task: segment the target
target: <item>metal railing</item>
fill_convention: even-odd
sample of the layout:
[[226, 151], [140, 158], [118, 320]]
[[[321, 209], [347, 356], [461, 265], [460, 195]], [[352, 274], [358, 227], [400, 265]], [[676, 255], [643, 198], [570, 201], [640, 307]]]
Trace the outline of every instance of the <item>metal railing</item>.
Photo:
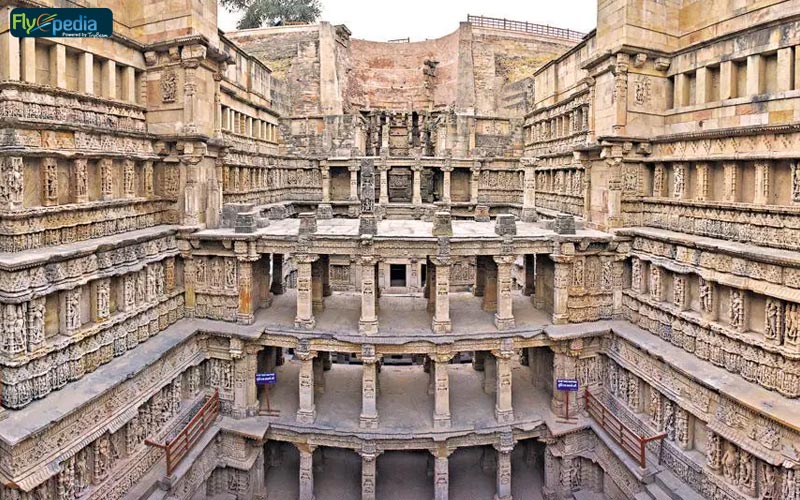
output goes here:
[[509, 19], [467, 15], [467, 21], [475, 26], [528, 33], [556, 38], [560, 38], [575, 41], [581, 41], [586, 34], [572, 30], [522, 21], [508, 20]]
[[145, 444], [161, 448], [166, 451], [166, 472], [167, 476], [171, 475], [182, 460], [194, 446], [219, 415], [220, 405], [219, 394], [218, 390], [216, 390], [186, 425], [175, 437], [166, 444], [157, 443], [148, 439], [145, 440]]
[[667, 433], [663, 433], [648, 437], [644, 437], [640, 436], [622, 422], [601, 402], [586, 389], [585, 392], [585, 406], [588, 413], [606, 432], [617, 444], [637, 461], [642, 469], [646, 468], [646, 446], [649, 442], [665, 438]]

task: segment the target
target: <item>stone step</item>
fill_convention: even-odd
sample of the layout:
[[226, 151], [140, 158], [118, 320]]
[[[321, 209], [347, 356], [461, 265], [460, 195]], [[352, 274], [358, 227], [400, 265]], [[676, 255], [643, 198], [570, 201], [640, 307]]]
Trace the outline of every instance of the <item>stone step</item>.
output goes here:
[[672, 496], [662, 489], [661, 486], [655, 483], [651, 483], [646, 486], [645, 489], [649, 496], [654, 500], [672, 500]]
[[572, 496], [574, 500], [603, 500], [606, 498], [604, 494], [596, 492], [589, 490], [578, 490], [580, 491], [573, 492]]
[[652, 499], [649, 494], [645, 491], [638, 493], [632, 498], [635, 500], [652, 500]]
[[668, 470], [664, 470], [655, 475], [655, 484], [659, 485], [662, 490], [666, 491], [673, 500], [703, 500], [703, 496], [693, 490], [684, 482]]

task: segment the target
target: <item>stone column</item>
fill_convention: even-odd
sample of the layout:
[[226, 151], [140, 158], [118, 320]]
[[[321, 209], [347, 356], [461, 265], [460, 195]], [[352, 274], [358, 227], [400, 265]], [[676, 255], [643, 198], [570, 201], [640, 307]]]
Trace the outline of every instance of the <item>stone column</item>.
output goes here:
[[110, 279], [100, 279], [92, 282], [91, 286], [93, 299], [92, 304], [92, 320], [97, 323], [100, 323], [109, 319], [110, 313], [110, 306], [111, 294]]
[[562, 257], [556, 256], [552, 256], [554, 261], [553, 306], [553, 324], [563, 324], [569, 322], [568, 302], [569, 296], [569, 287], [572, 265]]
[[194, 257], [190, 255], [182, 255], [184, 266], [184, 295], [185, 299], [184, 304], [184, 312], [187, 317], [193, 317], [195, 313], [196, 303], [196, 291], [197, 277]]
[[295, 328], [303, 328], [309, 330], [313, 329], [315, 325], [315, 321], [312, 304], [312, 263], [318, 259], [318, 255], [308, 254], [295, 254], [295, 261], [297, 268], [297, 305], [295, 323]]
[[450, 452], [445, 446], [432, 451], [434, 458], [434, 500], [449, 500], [449, 461], [448, 457]]
[[21, 68], [21, 77], [23, 81], [30, 83], [48, 83], [46, 82], [36, 82], [36, 52], [35, 48], [36, 38], [29, 38], [20, 39], [22, 61]]
[[449, 295], [450, 291], [450, 260], [446, 258], [435, 258], [430, 260], [436, 268], [435, 275], [435, 286], [431, 294], [435, 294], [435, 306], [434, 315], [432, 323], [432, 329], [436, 334], [448, 333], [452, 331], [452, 323], [450, 317]]
[[677, 162], [672, 164], [673, 176], [672, 197], [676, 199], [685, 199], [687, 194], [687, 163]]
[[688, 310], [688, 289], [689, 283], [687, 275], [675, 273], [673, 280], [673, 294], [672, 301], [681, 311]]
[[487, 394], [492, 394], [496, 393], [497, 387], [497, 360], [492, 352], [483, 352], [483, 361], [482, 365], [483, 369], [483, 391]]
[[747, 57], [747, 67], [746, 96], [754, 96], [762, 93], [765, 85], [763, 73], [764, 60], [762, 54], [754, 54]]
[[322, 160], [320, 164], [321, 179], [322, 185], [322, 203], [330, 203], [330, 169], [326, 160]]
[[434, 385], [434, 428], [439, 429], [449, 428], [451, 424], [449, 382], [448, 365], [452, 355], [448, 353], [437, 353], [431, 356], [431, 370], [433, 371]]
[[449, 204], [451, 203], [451, 173], [453, 170], [453, 166], [442, 166], [443, 178], [443, 190], [442, 197], [444, 203]]
[[[320, 256], [312, 263], [311, 274], [312, 308], [314, 315], [325, 310], [324, 297], [324, 256]], [[298, 270], [298, 294], [299, 292], [299, 268]]]
[[475, 282], [473, 288], [473, 295], [477, 297], [483, 297], [485, 293], [486, 275], [486, 268], [485, 257], [478, 255], [476, 259]]
[[24, 190], [23, 183], [23, 158], [15, 156], [13, 157], [0, 157], [0, 175], [3, 181], [6, 193], [6, 196], [0, 197], [0, 207], [12, 210], [18, 209], [22, 207]]
[[312, 363], [312, 370], [314, 378], [314, 390], [315, 394], [324, 394], [325, 390], [325, 382], [324, 371], [325, 367], [323, 357], [330, 353], [323, 352], [318, 352], [316, 357]]
[[322, 293], [323, 297], [327, 297], [332, 295], [332, 290], [330, 284], [330, 255], [326, 254], [320, 256], [321, 269], [322, 275]]
[[359, 422], [361, 428], [377, 429], [379, 420], [377, 408], [377, 364], [379, 359], [376, 355], [374, 345], [362, 345], [362, 409]]
[[85, 159], [76, 159], [72, 161], [70, 172], [71, 196], [73, 203], [84, 203], [88, 201], [88, 178], [87, 165], [88, 161]]
[[[793, 82], [796, 69], [795, 65], [795, 58], [791, 47], [787, 47], [777, 50], [777, 92], [792, 90]], [[794, 82], [796, 87], [800, 82]]]
[[272, 265], [272, 282], [270, 290], [273, 295], [280, 295], [284, 293], [283, 276], [283, 254], [273, 254]]
[[296, 443], [300, 456], [299, 465], [299, 500], [314, 500], [314, 484], [313, 453], [316, 446], [303, 443]]
[[116, 62], [109, 59], [104, 61], [103, 61], [101, 70], [102, 76], [102, 96], [108, 98], [113, 99], [117, 99], [116, 90]]
[[421, 192], [421, 174], [423, 167], [420, 165], [415, 165], [412, 167], [413, 175], [412, 205], [422, 205]]
[[523, 290], [523, 294], [527, 296], [533, 296], [535, 292], [535, 254], [525, 254], [524, 259], [525, 281]]
[[544, 461], [544, 472], [542, 492], [544, 499], [549, 500], [557, 498], [557, 491], [559, 491], [561, 487], [560, 482], [559, 465], [559, 461], [553, 454], [549, 445], [545, 448]]
[[389, 203], [388, 186], [388, 172], [389, 168], [388, 165], [380, 165], [378, 168], [380, 173], [379, 188], [379, 202], [382, 206]]
[[[492, 351], [496, 360], [496, 398], [495, 415], [498, 423], [511, 423], [514, 419], [512, 399], [512, 369], [511, 362], [513, 351], [510, 345], [505, 345], [498, 351]], [[510, 344], [510, 339], [507, 339], [502, 342]]]
[[362, 459], [361, 482], [361, 500], [376, 500], [376, 464], [379, 453], [373, 443], [365, 443], [359, 453]]
[[62, 89], [66, 88], [66, 46], [60, 44], [56, 44], [51, 46], [49, 50], [50, 66], [50, 84], [54, 86]]
[[697, 163], [695, 167], [696, 169], [696, 183], [694, 196], [697, 201], [705, 201], [708, 199], [709, 191], [709, 164], [704, 162], [702, 163]]
[[237, 262], [238, 268], [238, 302], [237, 323], [250, 325], [254, 322], [254, 300], [255, 296], [253, 286], [253, 261], [249, 259], [240, 257]]
[[349, 201], [359, 201], [358, 192], [358, 165], [354, 164], [348, 167], [350, 174], [350, 188]]
[[105, 158], [98, 160], [100, 173], [100, 196], [101, 200], [109, 200], [113, 198], [113, 166], [112, 159], [108, 158]]
[[494, 445], [497, 452], [497, 469], [496, 473], [497, 489], [493, 500], [512, 500], [511, 487], [511, 455], [514, 445], [513, 436], [510, 434], [501, 434], [500, 443]]
[[295, 349], [295, 357], [301, 361], [301, 365], [299, 373], [299, 402], [296, 417], [297, 423], [308, 424], [312, 424], [316, 416], [316, 411], [314, 397], [314, 378], [313, 361], [317, 353], [314, 351]]
[[377, 296], [375, 277], [376, 258], [372, 257], [362, 257], [361, 266], [361, 316], [359, 320], [359, 332], [363, 335], [371, 335], [378, 333], [378, 318], [376, 308]]
[[522, 222], [535, 222], [538, 218], [535, 203], [536, 184], [535, 171], [535, 158], [521, 158], [522, 169], [524, 173], [523, 194], [523, 203], [521, 217]]
[[505, 255], [503, 256], [495, 256], [494, 260], [497, 265], [497, 303], [494, 321], [497, 329], [502, 331], [515, 328], [515, 322], [513, 312], [512, 277], [512, 268], [514, 260], [514, 256]]
[[720, 74], [719, 97], [720, 100], [726, 100], [735, 97], [736, 83], [736, 76], [733, 70], [733, 61], [722, 61], [720, 64]]
[[770, 191], [770, 182], [769, 178], [770, 170], [770, 161], [757, 161], [755, 164], [755, 182], [753, 199], [754, 203], [764, 205], [769, 203]]
[[723, 162], [723, 201], [729, 202], [733, 202], [737, 201], [738, 185], [737, 166], [736, 162]]
[[474, 204], [478, 203], [479, 186], [480, 182], [480, 176], [482, 164], [481, 160], [475, 160], [473, 165], [470, 169], [471, 173], [470, 182], [470, 203]]
[[[552, 387], [556, 387], [556, 379], [573, 379], [577, 378], [577, 366], [576, 358], [569, 355], [566, 348], [554, 346], [553, 368], [552, 377]], [[561, 417], [565, 416], [566, 400], [565, 392], [553, 390], [551, 405], [552, 412]], [[577, 404], [580, 403], [580, 398], [575, 394], [571, 394], [569, 400], [569, 412], [570, 416], [577, 416]]]
[[234, 372], [234, 378], [237, 382], [234, 386], [234, 401], [232, 412], [233, 418], [243, 418], [258, 415], [259, 405], [255, 377], [257, 370], [257, 353], [261, 346], [255, 345], [244, 347], [239, 339], [231, 339], [230, 353]]
[[57, 167], [57, 160], [54, 158], [43, 158], [40, 163], [41, 169], [41, 178], [42, 194], [41, 198], [43, 206], [50, 206], [57, 205], [59, 201], [59, 183]]
[[0, 35], [0, 61], [4, 61], [0, 65], [0, 80], [20, 80], [20, 39], [11, 35], [9, 31]]
[[494, 259], [490, 257], [482, 257], [484, 265], [485, 281], [484, 279], [485, 287], [483, 293], [482, 309], [487, 312], [497, 312], [497, 298], [498, 270], [497, 265]]

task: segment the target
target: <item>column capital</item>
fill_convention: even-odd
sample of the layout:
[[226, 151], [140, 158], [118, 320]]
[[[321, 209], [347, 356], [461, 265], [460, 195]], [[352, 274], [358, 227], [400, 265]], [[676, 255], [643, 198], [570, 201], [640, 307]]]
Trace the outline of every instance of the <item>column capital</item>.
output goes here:
[[362, 351], [361, 355], [363, 363], [371, 364], [376, 363], [380, 360], [381, 356], [376, 353], [375, 346], [371, 344], [363, 344], [362, 347]]
[[451, 165], [446, 164], [440, 167], [440, 169], [441, 171], [446, 172], [452, 172], [454, 169], [455, 168]]
[[494, 255], [493, 258], [494, 262], [499, 265], [502, 264], [509, 265], [513, 264], [516, 259], [516, 255]]
[[300, 253], [296, 253], [293, 255], [295, 262], [300, 263], [307, 264], [311, 264], [319, 259], [319, 254]]
[[535, 167], [538, 162], [539, 162], [539, 158], [537, 157], [524, 157], [520, 158], [520, 163], [523, 168], [528, 167]]
[[376, 446], [374, 442], [365, 442], [362, 446], [360, 450], [356, 450], [359, 455], [365, 460], [370, 461], [375, 460], [383, 451]]
[[391, 168], [391, 166], [386, 163], [382, 161], [381, 163], [376, 166], [378, 167], [376, 167], [379, 172], [388, 172]]
[[356, 164], [352, 164], [348, 165], [348, 171], [352, 172], [356, 172], [359, 171], [359, 166], [356, 162]]
[[437, 267], [451, 266], [453, 259], [450, 257], [432, 256], [429, 260]]
[[316, 450], [317, 446], [316, 444], [312, 444], [307, 442], [302, 443], [300, 442], [293, 443], [300, 453], [312, 454]]
[[438, 352], [429, 354], [429, 356], [434, 362], [444, 364], [449, 362], [453, 357], [453, 354], [448, 352]]
[[444, 443], [437, 443], [437, 446], [428, 450], [436, 459], [448, 459], [449, 457], [455, 450], [449, 447]]
[[299, 347], [294, 350], [294, 356], [302, 361], [310, 361], [314, 359], [317, 355], [317, 351], [309, 350], [303, 350]]
[[511, 453], [515, 447], [516, 441], [514, 438], [512, 433], [508, 432], [502, 432], [499, 437], [499, 441], [492, 445], [498, 452], [503, 453]]
[[415, 163], [415, 164], [411, 166], [411, 170], [415, 172], [421, 172], [425, 167], [419, 163]]

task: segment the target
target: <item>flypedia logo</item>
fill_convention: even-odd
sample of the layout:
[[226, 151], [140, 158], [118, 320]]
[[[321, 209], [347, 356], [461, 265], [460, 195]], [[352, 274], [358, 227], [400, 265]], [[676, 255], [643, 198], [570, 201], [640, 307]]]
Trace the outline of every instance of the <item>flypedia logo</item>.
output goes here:
[[10, 31], [13, 36], [20, 37], [106, 37], [111, 36], [113, 29], [113, 17], [110, 9], [104, 8], [56, 8], [52, 9], [30, 8], [16, 8], [11, 11], [10, 18]]

